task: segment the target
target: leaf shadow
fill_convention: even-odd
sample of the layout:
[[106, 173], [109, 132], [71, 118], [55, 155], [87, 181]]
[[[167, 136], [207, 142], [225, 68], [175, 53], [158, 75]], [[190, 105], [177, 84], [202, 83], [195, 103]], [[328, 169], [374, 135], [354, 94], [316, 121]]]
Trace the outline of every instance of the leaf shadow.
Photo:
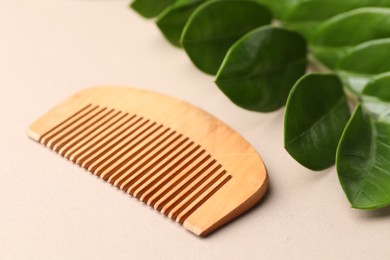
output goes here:
[[372, 219], [385, 218], [390, 217], [390, 206], [384, 208], [372, 210], [359, 210], [359, 216], [366, 219]]
[[332, 167], [319, 171], [314, 171], [307, 169], [307, 170], [309, 173], [309, 178], [314, 181], [318, 181], [323, 179], [327, 177], [330, 174], [337, 174], [333, 165]]
[[284, 119], [285, 111], [285, 107], [282, 108], [277, 110], [273, 112], [269, 113], [269, 115], [273, 115], [273, 119], [270, 125], [271, 126], [276, 126], [280, 124], [281, 122], [283, 126], [284, 124]]

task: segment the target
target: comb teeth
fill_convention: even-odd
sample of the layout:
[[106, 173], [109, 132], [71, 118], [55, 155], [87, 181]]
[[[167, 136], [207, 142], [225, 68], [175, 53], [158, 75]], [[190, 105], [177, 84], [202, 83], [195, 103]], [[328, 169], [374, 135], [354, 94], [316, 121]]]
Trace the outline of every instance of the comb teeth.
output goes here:
[[244, 212], [258, 202], [265, 193], [268, 185], [268, 176], [263, 162], [254, 148], [237, 133], [217, 119], [197, 108], [180, 100], [140, 89], [116, 87], [96, 87], [80, 91], [46, 113], [28, 128], [27, 133], [32, 139], [41, 143], [66, 158], [179, 223], [196, 235], [205, 236]]
[[181, 224], [228, 182], [232, 177], [206, 150], [181, 134], [163, 125], [145, 118], [123, 112], [118, 110], [91, 104], [88, 104], [41, 136], [39, 142], [127, 193], [149, 205], [165, 215]]

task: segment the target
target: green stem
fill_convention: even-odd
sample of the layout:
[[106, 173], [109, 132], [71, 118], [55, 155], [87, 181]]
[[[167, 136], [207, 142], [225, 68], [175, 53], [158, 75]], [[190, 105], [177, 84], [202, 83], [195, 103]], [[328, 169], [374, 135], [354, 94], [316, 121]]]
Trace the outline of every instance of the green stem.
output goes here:
[[319, 61], [310, 53], [308, 56], [309, 65], [308, 67], [308, 71], [309, 73], [314, 72], [324, 72], [322, 73], [332, 72], [329, 68], [324, 65]]

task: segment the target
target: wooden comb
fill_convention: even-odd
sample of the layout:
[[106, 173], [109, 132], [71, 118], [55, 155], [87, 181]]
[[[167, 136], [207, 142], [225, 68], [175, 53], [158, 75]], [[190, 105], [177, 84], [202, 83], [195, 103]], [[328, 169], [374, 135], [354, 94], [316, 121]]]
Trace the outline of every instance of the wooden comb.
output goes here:
[[118, 87], [98, 87], [84, 90], [69, 98], [48, 112], [29, 127], [27, 132], [29, 136], [120, 189], [144, 202], [170, 218], [184, 225], [185, 228], [199, 236], [204, 236], [242, 213], [259, 201], [267, 189], [268, 179], [263, 162], [252, 146], [237, 133], [220, 121], [207, 113], [183, 101], [144, 90]]

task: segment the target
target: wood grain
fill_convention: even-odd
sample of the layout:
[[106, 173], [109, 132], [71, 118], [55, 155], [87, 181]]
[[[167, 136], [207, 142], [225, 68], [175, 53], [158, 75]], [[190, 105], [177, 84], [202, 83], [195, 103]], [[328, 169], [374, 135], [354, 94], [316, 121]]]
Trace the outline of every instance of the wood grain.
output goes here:
[[182, 224], [190, 231], [199, 236], [205, 236], [250, 208], [264, 195], [268, 185], [268, 177], [262, 160], [253, 147], [237, 133], [219, 120], [200, 109], [180, 100], [143, 90], [119, 87], [96, 87], [81, 91], [63, 102], [45, 114], [28, 128], [27, 133], [34, 140], [41, 143], [120, 189], [144, 202], [170, 218]]

